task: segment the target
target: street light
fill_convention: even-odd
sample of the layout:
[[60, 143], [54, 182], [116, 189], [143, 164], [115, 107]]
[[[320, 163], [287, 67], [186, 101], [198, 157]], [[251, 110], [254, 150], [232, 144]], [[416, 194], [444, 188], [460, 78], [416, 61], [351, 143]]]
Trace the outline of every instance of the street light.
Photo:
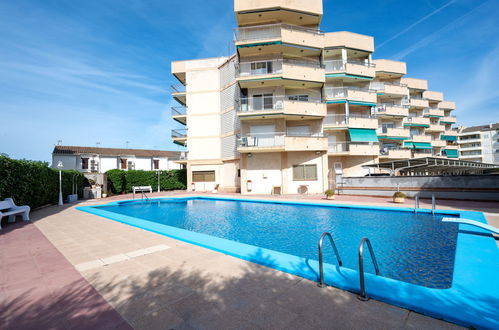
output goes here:
[[157, 184], [158, 184], [157, 191], [159, 194], [160, 190], [160, 173], [161, 173], [159, 169], [157, 171], [158, 178], [157, 176], [158, 181]]
[[57, 167], [59, 170], [59, 198], [58, 205], [61, 206], [63, 205], [62, 190], [62, 171], [63, 165], [61, 161], [59, 161], [57, 165]]

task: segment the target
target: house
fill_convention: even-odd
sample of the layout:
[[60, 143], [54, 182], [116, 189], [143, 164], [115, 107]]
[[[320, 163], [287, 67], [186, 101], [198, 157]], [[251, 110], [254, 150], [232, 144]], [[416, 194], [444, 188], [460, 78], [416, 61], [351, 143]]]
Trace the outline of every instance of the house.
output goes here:
[[183, 162], [187, 168], [188, 188], [198, 191], [217, 190], [232, 192], [239, 191], [244, 194], [272, 194], [320, 193], [340, 182], [342, 176], [363, 176], [369, 172], [363, 166], [383, 161], [426, 157], [455, 158], [457, 153], [457, 131], [452, 127], [456, 122], [454, 102], [445, 101], [443, 93], [430, 90], [426, 80], [406, 77], [407, 67], [405, 62], [374, 58], [374, 37], [344, 31], [327, 33], [319, 30], [323, 12], [322, 0], [253, 0], [234, 0], [234, 10], [238, 26], [235, 31], [235, 54], [231, 56], [171, 62], [172, 73], [181, 85], [172, 86], [172, 97], [180, 104], [172, 109], [172, 118], [182, 126], [172, 131], [172, 141], [189, 149], [189, 156]]
[[104, 173], [109, 170], [113, 169], [132, 170], [164, 170], [179, 169], [183, 166], [177, 163], [181, 156], [181, 152], [155, 150], [133, 149], [105, 148], [76, 146], [66, 146], [58, 145], [54, 147], [52, 155], [52, 167], [57, 169], [57, 164], [61, 161], [65, 170], [71, 169], [86, 173]]

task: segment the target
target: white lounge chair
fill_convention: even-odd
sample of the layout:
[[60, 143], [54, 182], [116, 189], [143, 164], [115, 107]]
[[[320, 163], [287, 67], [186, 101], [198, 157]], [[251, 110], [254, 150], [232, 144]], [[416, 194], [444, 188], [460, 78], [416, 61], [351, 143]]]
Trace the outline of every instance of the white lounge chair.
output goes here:
[[10, 216], [8, 222], [15, 222], [15, 216], [18, 215], [22, 215], [23, 220], [26, 221], [30, 221], [29, 217], [30, 207], [25, 205], [25, 206], [16, 206], [12, 198], [7, 198], [3, 201], [0, 201], [0, 231], [1, 229], [1, 221], [2, 217], [6, 216]]

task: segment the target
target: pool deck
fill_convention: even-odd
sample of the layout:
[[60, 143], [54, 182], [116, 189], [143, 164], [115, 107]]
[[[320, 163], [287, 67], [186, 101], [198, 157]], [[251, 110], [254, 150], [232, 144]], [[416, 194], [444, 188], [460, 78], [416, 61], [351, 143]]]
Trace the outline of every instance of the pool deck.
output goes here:
[[[0, 329], [37, 328], [47, 323], [54, 329], [92, 328], [97, 329], [180, 329], [227, 329], [332, 328], [415, 328], [450, 329], [458, 326], [373, 300], [362, 302], [357, 299], [355, 294], [330, 287], [321, 289], [313, 282], [269, 268], [113, 221], [105, 221], [100, 217], [76, 210], [74, 206], [95, 205], [118, 200], [130, 199], [132, 195], [122, 195], [99, 200], [88, 201], [61, 207], [53, 206], [32, 212], [32, 223], [22, 224], [20, 220], [15, 224], [5, 225], [0, 235], [0, 305]], [[499, 225], [499, 202], [436, 201], [440, 209], [478, 210], [484, 212], [489, 223], [495, 226]], [[386, 206], [397, 206], [385, 198], [350, 196], [338, 196], [334, 203]], [[329, 203], [320, 196], [265, 196], [266, 199], [311, 200]], [[194, 195], [182, 192], [155, 193], [152, 197]], [[216, 196], [240, 197], [236, 194], [216, 194]], [[428, 207], [428, 201], [423, 200], [420, 207]], [[407, 201], [404, 207], [413, 205], [413, 201]]]

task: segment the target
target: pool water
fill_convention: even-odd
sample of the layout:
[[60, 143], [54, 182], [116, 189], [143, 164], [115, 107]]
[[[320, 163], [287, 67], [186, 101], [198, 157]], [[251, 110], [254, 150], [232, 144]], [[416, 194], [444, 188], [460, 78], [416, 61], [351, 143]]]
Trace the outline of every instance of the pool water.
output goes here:
[[[268, 203], [244, 201], [201, 199], [164, 199], [145, 202], [132, 202], [116, 205], [97, 207], [103, 210], [243, 243], [318, 261], [317, 244], [322, 233], [327, 231], [332, 234], [342, 259], [344, 267], [358, 270], [358, 247], [362, 237], [368, 237], [372, 244], [381, 272], [382, 276], [432, 288], [442, 289], [451, 287], [453, 274], [458, 225], [441, 222], [442, 215], [433, 215], [426, 213], [415, 214], [411, 212], [295, 204]], [[325, 263], [337, 264], [328, 240], [324, 240]], [[367, 272], [375, 273], [367, 253], [364, 267]]]

